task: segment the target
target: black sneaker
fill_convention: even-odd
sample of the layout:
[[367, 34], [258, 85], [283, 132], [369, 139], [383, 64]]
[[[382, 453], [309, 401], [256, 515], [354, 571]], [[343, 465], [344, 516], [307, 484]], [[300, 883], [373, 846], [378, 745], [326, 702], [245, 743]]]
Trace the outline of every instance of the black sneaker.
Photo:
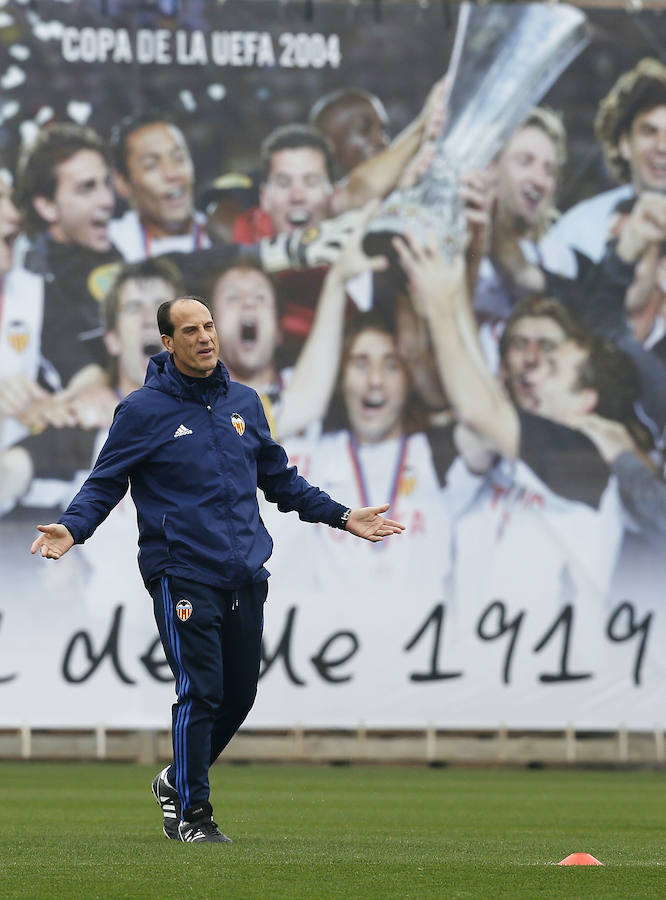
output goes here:
[[206, 801], [194, 808], [190, 808], [184, 811], [188, 818], [180, 822], [178, 826], [178, 836], [182, 842], [209, 842], [232, 843], [231, 839], [222, 833], [212, 818], [212, 806]]
[[179, 840], [179, 825], [181, 817], [181, 803], [177, 792], [168, 782], [166, 776], [169, 767], [165, 767], [154, 779], [151, 786], [152, 792], [163, 813], [163, 830], [166, 837], [172, 840]]

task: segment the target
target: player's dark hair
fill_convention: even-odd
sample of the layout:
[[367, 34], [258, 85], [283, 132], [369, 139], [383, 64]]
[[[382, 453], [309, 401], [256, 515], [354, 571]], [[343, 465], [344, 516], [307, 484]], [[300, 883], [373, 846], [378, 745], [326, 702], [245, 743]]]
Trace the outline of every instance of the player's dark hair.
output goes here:
[[644, 58], [632, 69], [620, 76], [605, 98], [600, 102], [594, 124], [596, 135], [602, 146], [610, 172], [621, 182], [631, 182], [631, 170], [629, 162], [623, 157], [619, 148], [620, 138], [631, 131], [634, 120], [637, 116], [658, 106], [666, 106], [666, 65], [655, 58]]
[[[397, 334], [391, 318], [378, 310], [364, 312], [357, 312], [347, 323], [336, 388], [324, 420], [323, 430], [327, 432], [349, 429], [350, 424], [344, 399], [343, 385], [344, 375], [355, 342], [359, 335], [367, 331], [374, 331], [388, 335], [397, 346]], [[404, 360], [400, 356], [407, 383], [407, 393], [402, 415], [402, 422], [405, 434], [411, 434], [424, 429], [427, 419], [427, 411], [425, 405], [413, 389], [409, 368]], [[396, 347], [396, 354], [400, 355]]]
[[583, 329], [581, 325], [561, 302], [555, 298], [542, 295], [530, 295], [515, 305], [502, 333], [499, 342], [500, 359], [505, 362], [510, 343], [516, 323], [525, 318], [550, 318], [560, 326], [567, 337], [575, 338], [583, 335]]
[[335, 89], [318, 98], [311, 108], [308, 114], [308, 124], [325, 131], [323, 125], [325, 118], [342, 107], [350, 100], [357, 100], [366, 101], [374, 108], [381, 119], [386, 120], [387, 115], [382, 102], [376, 95], [364, 89], [354, 87]]
[[47, 224], [34, 208], [33, 199], [40, 196], [53, 200], [57, 186], [57, 167], [82, 150], [89, 150], [99, 153], [108, 166], [108, 149], [100, 135], [91, 128], [73, 123], [55, 123], [41, 129], [34, 143], [26, 147], [19, 158], [17, 170], [17, 184], [15, 200], [23, 215], [26, 232], [32, 234], [44, 229]]
[[586, 352], [586, 357], [579, 367], [575, 388], [579, 390], [590, 388], [597, 392], [598, 398], [594, 413], [606, 419], [618, 422], [625, 426], [639, 448], [647, 453], [655, 449], [652, 435], [639, 419], [636, 409], [641, 397], [641, 385], [638, 370], [633, 360], [613, 342], [596, 334], [587, 332], [574, 339], [576, 344]]
[[320, 152], [324, 158], [328, 178], [332, 181], [334, 177], [334, 160], [332, 150], [328, 139], [317, 129], [309, 125], [297, 123], [291, 123], [274, 129], [262, 142], [260, 155], [261, 177], [264, 183], [268, 178], [270, 172], [272, 156], [282, 150], [309, 147]]
[[127, 156], [127, 143], [130, 136], [140, 129], [150, 125], [163, 123], [178, 127], [171, 116], [167, 113], [159, 110], [145, 111], [125, 117], [112, 127], [110, 142], [114, 167], [119, 174], [126, 178], [128, 177]]

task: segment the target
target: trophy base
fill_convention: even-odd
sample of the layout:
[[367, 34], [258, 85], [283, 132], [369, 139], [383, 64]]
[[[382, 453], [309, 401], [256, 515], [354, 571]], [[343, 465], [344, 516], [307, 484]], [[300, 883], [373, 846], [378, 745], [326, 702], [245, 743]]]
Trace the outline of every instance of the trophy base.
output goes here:
[[365, 233], [362, 243], [362, 248], [365, 254], [370, 257], [377, 256], [384, 256], [388, 261], [388, 268], [384, 271], [393, 286], [399, 293], [406, 290], [408, 279], [393, 244], [396, 237], [406, 243], [405, 234], [387, 229]]
[[446, 178], [423, 180], [415, 186], [405, 191], [396, 191], [386, 200], [377, 217], [370, 222], [362, 242], [363, 249], [370, 256], [380, 254], [385, 255], [393, 265], [399, 265], [397, 255], [392, 242], [397, 236], [408, 242], [412, 240], [418, 245], [428, 243], [435, 239], [445, 257], [451, 260], [466, 244], [466, 223], [458, 189], [458, 180], [452, 167], [447, 165]]
[[404, 240], [404, 235], [399, 232], [386, 229], [382, 230], [367, 232], [363, 238], [362, 243], [362, 247], [365, 254], [370, 257], [377, 256], [384, 256], [388, 259], [391, 266], [399, 265], [398, 255], [393, 245], [393, 240], [397, 237]]

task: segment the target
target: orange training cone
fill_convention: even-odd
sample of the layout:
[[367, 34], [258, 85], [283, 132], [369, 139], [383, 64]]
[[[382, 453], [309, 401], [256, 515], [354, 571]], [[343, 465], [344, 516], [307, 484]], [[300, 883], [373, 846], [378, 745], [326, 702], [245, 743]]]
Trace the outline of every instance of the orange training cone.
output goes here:
[[603, 866], [603, 863], [602, 863], [590, 854], [578, 852], [571, 854], [557, 864], [563, 866], [596, 865]]

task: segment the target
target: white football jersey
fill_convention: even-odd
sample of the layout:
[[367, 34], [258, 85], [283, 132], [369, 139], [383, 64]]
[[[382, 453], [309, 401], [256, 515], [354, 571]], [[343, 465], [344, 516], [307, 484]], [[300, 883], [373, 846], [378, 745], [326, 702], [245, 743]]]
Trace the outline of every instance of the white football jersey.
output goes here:
[[[36, 380], [39, 372], [42, 319], [43, 315], [43, 281], [41, 277], [23, 269], [13, 269], [5, 276], [0, 297], [0, 379], [21, 374], [32, 381]], [[18, 420], [9, 417], [0, 421], [0, 450], [20, 440], [27, 434], [27, 429]]]
[[[352, 651], [358, 678], [347, 683], [347, 690], [372, 697], [372, 715], [379, 719], [391, 713], [376, 702], [389, 703], [390, 686], [401, 692], [409, 682], [408, 672], [416, 665], [406, 646], [444, 596], [448, 569], [449, 519], [433, 465], [429, 443], [424, 434], [354, 448], [346, 431], [323, 435], [319, 441], [291, 440], [284, 444], [292, 464], [296, 464], [301, 474], [337, 500], [354, 508], [392, 502], [386, 516], [406, 524], [406, 531], [375, 544], [323, 524], [301, 524], [296, 515], [273, 514], [266, 523], [275, 540], [275, 551], [268, 565], [272, 573], [270, 593], [271, 618], [267, 644], [274, 646], [276, 629], [294, 603], [298, 603], [298, 620], [294, 635], [294, 658], [312, 653], [304, 635], [338, 635], [323, 654], [326, 659], [342, 657]], [[395, 660], [388, 686], [385, 659]], [[335, 701], [345, 704], [346, 691], [337, 691]]]
[[[603, 623], [610, 607], [609, 588], [616, 565], [624, 528], [624, 519], [615, 477], [610, 478], [597, 506], [558, 495], [522, 460], [502, 460], [478, 481], [475, 495], [459, 508], [453, 528], [453, 601], [449, 623], [450, 652], [462, 659], [471, 647], [478, 647], [479, 628], [488, 635], [499, 628], [500, 603], [505, 609], [505, 625], [522, 615], [521, 634], [525, 645], [535, 646], [569, 605], [575, 620], [574, 642], [588, 648], [593, 639], [599, 646], [603, 637]], [[449, 490], [455, 495], [460, 480], [469, 498], [469, 475], [461, 459], [456, 460], [448, 472]], [[523, 665], [539, 666], [543, 661], [527, 652], [519, 654]]]
[[[600, 261], [604, 254], [615, 209], [620, 202], [633, 196], [634, 192], [630, 185], [625, 185], [599, 194], [572, 207], [559, 218], [543, 240], [542, 245], [547, 253], [550, 243], [564, 245], [579, 251], [595, 262]], [[552, 271], [561, 271], [551, 266]]]
[[197, 211], [193, 225], [189, 233], [159, 237], [152, 237], [141, 222], [136, 210], [127, 210], [121, 218], [112, 220], [109, 224], [109, 235], [112, 242], [127, 262], [133, 263], [162, 254], [179, 252], [188, 253], [201, 248], [209, 247], [211, 243], [205, 229], [205, 216]]

